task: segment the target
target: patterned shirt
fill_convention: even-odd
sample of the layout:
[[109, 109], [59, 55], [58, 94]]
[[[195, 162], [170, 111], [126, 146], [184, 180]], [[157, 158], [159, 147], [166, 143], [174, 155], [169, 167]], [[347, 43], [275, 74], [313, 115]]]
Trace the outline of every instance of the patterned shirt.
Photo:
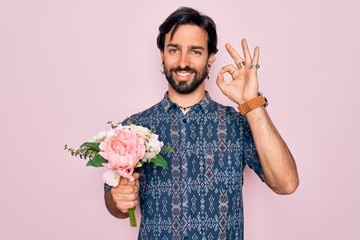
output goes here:
[[170, 167], [166, 170], [148, 163], [137, 170], [140, 174], [140, 194], [141, 222], [138, 240], [168, 239], [211, 240], [226, 239], [230, 240], [243, 239], [243, 222], [244, 224], [242, 191], [243, 179], [243, 172], [246, 165], [250, 167], [261, 177], [262, 171], [258, 156], [250, 129], [245, 118], [231, 107], [224, 106], [212, 100], [206, 91], [206, 96], [185, 115], [181, 111], [178, 105], [170, 101], [167, 93], [159, 103], [148, 109], [131, 117], [131, 122], [140, 125], [153, 129], [165, 146], [173, 147], [174, 152], [163, 154]]

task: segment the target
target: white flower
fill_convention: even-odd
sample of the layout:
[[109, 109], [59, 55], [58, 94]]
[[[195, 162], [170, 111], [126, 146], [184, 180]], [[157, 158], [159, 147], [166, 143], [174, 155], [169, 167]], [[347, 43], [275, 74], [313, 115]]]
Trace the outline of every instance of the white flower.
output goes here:
[[147, 128], [142, 126], [137, 125], [133, 125], [133, 124], [128, 127], [131, 129], [131, 130], [136, 132], [139, 137], [144, 139], [145, 140], [149, 138], [149, 135], [151, 135], [151, 131]]
[[88, 142], [94, 142], [99, 143], [103, 141], [106, 137], [107, 135], [107, 131], [102, 131], [100, 132], [95, 136], [91, 138]]
[[111, 169], [108, 169], [104, 172], [103, 177], [104, 182], [110, 186], [116, 187], [119, 184], [120, 178], [119, 174], [115, 172], [115, 171]]
[[151, 134], [150, 138], [145, 143], [146, 149], [145, 158], [151, 159], [155, 157], [156, 155], [160, 153], [161, 149], [163, 146], [163, 142], [162, 142], [158, 140], [158, 135], [156, 134]]

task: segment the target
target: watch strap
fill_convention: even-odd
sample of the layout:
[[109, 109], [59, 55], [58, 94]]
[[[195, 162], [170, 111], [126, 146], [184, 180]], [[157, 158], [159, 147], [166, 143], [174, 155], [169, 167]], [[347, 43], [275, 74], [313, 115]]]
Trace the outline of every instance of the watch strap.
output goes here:
[[239, 112], [244, 115], [252, 110], [253, 110], [259, 107], [267, 104], [267, 102], [264, 96], [260, 95], [259, 96], [239, 105], [238, 108]]

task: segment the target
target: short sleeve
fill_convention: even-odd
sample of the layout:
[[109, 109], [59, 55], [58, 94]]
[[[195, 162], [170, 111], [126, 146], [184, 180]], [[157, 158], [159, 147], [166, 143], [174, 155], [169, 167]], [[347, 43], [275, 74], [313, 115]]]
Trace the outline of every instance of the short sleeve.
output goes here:
[[108, 191], [113, 187], [109, 185], [108, 184], [104, 183], [104, 191], [106, 192]]
[[243, 118], [244, 122], [243, 126], [244, 142], [244, 158], [245, 164], [249, 166], [260, 178], [263, 182], [264, 181], [263, 176], [263, 171], [261, 166], [259, 157], [255, 145], [251, 130], [249, 125], [245, 118]]

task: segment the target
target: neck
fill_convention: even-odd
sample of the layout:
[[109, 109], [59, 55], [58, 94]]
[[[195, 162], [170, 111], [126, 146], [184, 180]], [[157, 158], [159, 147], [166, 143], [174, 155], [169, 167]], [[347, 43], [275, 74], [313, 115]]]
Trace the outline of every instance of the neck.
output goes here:
[[200, 85], [196, 90], [190, 93], [186, 94], [181, 94], [177, 92], [169, 85], [168, 91], [168, 95], [171, 101], [175, 103], [184, 108], [187, 108], [192, 106], [196, 104], [202, 100], [204, 98], [205, 94], [205, 89], [204, 85]]

